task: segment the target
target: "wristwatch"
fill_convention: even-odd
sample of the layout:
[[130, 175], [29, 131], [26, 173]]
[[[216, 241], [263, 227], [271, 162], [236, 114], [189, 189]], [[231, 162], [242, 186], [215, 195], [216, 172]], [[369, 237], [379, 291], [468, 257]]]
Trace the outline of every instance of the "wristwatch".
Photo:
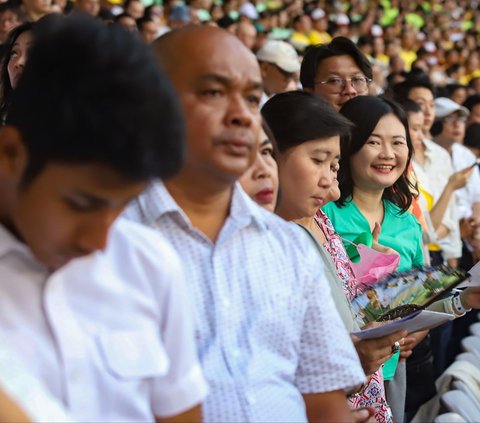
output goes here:
[[456, 291], [452, 298], [452, 306], [455, 313], [455, 314], [459, 315], [463, 315], [472, 310], [471, 308], [467, 309], [464, 308], [461, 301], [460, 295], [460, 291]]

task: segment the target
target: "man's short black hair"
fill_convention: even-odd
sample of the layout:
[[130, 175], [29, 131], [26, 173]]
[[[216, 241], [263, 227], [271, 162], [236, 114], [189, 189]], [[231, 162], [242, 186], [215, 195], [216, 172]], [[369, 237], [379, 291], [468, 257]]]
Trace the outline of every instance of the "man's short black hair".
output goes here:
[[446, 96], [450, 98], [457, 90], [462, 89], [467, 90], [467, 87], [464, 85], [457, 82], [453, 83], [451, 83], [446, 85], [445, 87], [446, 91]]
[[302, 62], [300, 74], [300, 80], [304, 89], [309, 89], [313, 90], [318, 67], [322, 61], [331, 57], [347, 55], [351, 57], [362, 72], [366, 77], [372, 79], [372, 67], [370, 62], [353, 41], [345, 37], [336, 37], [328, 44], [319, 44], [308, 48]]
[[7, 118], [7, 124], [14, 126], [20, 133], [27, 150], [29, 159], [23, 181], [29, 182], [50, 162], [78, 164], [95, 163], [107, 165], [127, 179], [134, 181], [146, 181], [156, 177], [165, 178], [175, 173], [181, 165], [184, 147], [184, 125], [180, 106], [173, 88], [167, 78], [160, 70], [148, 47], [131, 34], [116, 26], [107, 26], [98, 20], [78, 13], [67, 17], [51, 15], [39, 21], [34, 31], [34, 43], [23, 74], [14, 93], [10, 111]]

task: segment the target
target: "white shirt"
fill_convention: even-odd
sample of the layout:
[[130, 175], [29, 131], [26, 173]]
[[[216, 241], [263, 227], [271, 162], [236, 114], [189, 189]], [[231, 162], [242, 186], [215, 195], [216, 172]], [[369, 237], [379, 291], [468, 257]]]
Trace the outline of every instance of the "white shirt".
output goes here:
[[167, 237], [180, 255], [188, 275], [187, 282], [195, 302], [197, 350], [211, 391], [203, 406], [205, 422], [247, 422], [292, 421], [299, 422], [307, 420], [302, 393], [319, 393], [348, 388], [363, 382], [365, 377], [354, 347], [336, 309], [325, 277], [321, 258], [311, 239], [300, 229], [256, 205], [236, 183], [233, 193], [230, 213], [215, 243], [194, 227], [161, 182], [150, 187], [128, 210], [128, 215], [155, 228]]
[[6, 340], [0, 336], [0, 388], [34, 421], [59, 422], [72, 422], [61, 403], [51, 396], [49, 394], [41, 382], [33, 377], [28, 371], [28, 367], [14, 354], [9, 349]]
[[[447, 150], [430, 140], [426, 139], [423, 142], [425, 149], [424, 153], [425, 159], [423, 166], [414, 159], [413, 164], [414, 170], [418, 180], [419, 185], [426, 191], [433, 196], [435, 202], [439, 199], [450, 177], [454, 172], [451, 158]], [[449, 230], [448, 234], [438, 242], [442, 250], [445, 259], [462, 257], [462, 246], [456, 208], [456, 197], [453, 195], [448, 205], [442, 220], [442, 224]]]
[[12, 350], [22, 359], [31, 375], [41, 381], [52, 396], [61, 401], [74, 420], [83, 421], [153, 421], [155, 416], [163, 417], [180, 413], [198, 404], [206, 394], [206, 386], [196, 358], [189, 306], [184, 297], [182, 285], [182, 273], [177, 256], [159, 235], [128, 221], [117, 221], [111, 229], [106, 250], [75, 260], [50, 275], [35, 259], [28, 248], [13, 238], [9, 232], [0, 226], [0, 329]]
[[[475, 166], [466, 186], [456, 191], [457, 203], [457, 213], [458, 219], [467, 218], [471, 217], [473, 204], [480, 202], [480, 175], [478, 166]], [[451, 150], [453, 166], [455, 171], [459, 171], [476, 163], [476, 156], [466, 147], [458, 143], [454, 143]]]

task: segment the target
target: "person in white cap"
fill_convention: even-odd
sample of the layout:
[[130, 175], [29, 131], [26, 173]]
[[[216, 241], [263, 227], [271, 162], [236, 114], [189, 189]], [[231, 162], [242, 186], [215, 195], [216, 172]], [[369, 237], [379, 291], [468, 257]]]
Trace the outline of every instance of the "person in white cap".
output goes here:
[[[435, 98], [436, 116], [436, 122], [432, 128], [432, 132], [435, 142], [445, 148], [451, 155], [454, 170], [457, 171], [476, 164], [476, 157], [469, 149], [462, 144], [465, 133], [466, 123], [469, 114], [469, 110], [450, 99], [445, 97]], [[480, 173], [476, 165], [466, 186], [456, 191], [457, 200], [456, 205], [457, 216], [460, 221], [460, 225], [462, 237], [467, 243], [469, 250], [473, 251], [473, 258], [474, 262], [480, 258]]]
[[282, 41], [273, 40], [269, 40], [261, 47], [257, 53], [257, 60], [259, 61], [264, 88], [264, 92], [261, 101], [261, 107], [272, 95], [296, 89], [296, 76], [300, 69], [300, 64], [297, 52], [294, 47], [287, 43]]

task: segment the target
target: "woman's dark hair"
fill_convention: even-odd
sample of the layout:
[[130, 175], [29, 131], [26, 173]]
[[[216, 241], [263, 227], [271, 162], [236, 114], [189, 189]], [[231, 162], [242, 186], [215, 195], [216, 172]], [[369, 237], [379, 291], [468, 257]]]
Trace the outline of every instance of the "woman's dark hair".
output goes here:
[[294, 91], [277, 94], [269, 99], [262, 109], [262, 115], [271, 129], [275, 138], [280, 154], [291, 148], [311, 140], [328, 138], [339, 135], [342, 139], [348, 137], [350, 133], [351, 123], [332, 108], [332, 106], [320, 97], [310, 93], [302, 91]]
[[265, 133], [266, 134], [268, 139], [271, 143], [273, 148], [273, 155], [272, 155], [275, 160], [277, 159], [279, 151], [278, 148], [275, 137], [270, 127], [264, 118], [263, 120], [262, 118], [262, 128]]
[[336, 37], [328, 44], [319, 44], [308, 48], [303, 59], [300, 72], [300, 80], [304, 89], [314, 89], [315, 80], [318, 68], [322, 61], [331, 57], [347, 55], [351, 57], [364, 75], [368, 78], [372, 80], [372, 66], [368, 59], [356, 45], [349, 39], [345, 37]]
[[8, 65], [12, 52], [13, 46], [20, 35], [26, 32], [33, 30], [35, 24], [32, 22], [26, 22], [11, 30], [5, 44], [4, 56], [0, 66], [0, 120], [2, 124], [5, 122], [6, 117], [12, 96], [13, 90], [8, 71]]
[[478, 123], [473, 123], [466, 128], [464, 139], [464, 145], [468, 147], [471, 147], [480, 148], [480, 124]]
[[390, 201], [395, 204], [401, 209], [401, 213], [407, 211], [411, 204], [413, 196], [410, 189], [414, 187], [409, 180], [407, 176], [409, 166], [413, 151], [413, 148], [409, 133], [408, 121], [407, 116], [399, 104], [386, 98], [370, 96], [358, 96], [345, 103], [339, 112], [355, 124], [349, 143], [342, 149], [342, 157], [340, 161], [340, 169], [338, 175], [339, 186], [341, 193], [339, 200], [335, 203], [341, 207], [348, 201], [350, 201], [353, 193], [354, 183], [351, 170], [350, 159], [361, 150], [374, 130], [381, 118], [387, 115], [392, 114], [398, 118], [405, 128], [408, 151], [408, 159], [404, 171], [398, 180], [390, 187], [384, 189], [382, 199]]
[[73, 14], [66, 17], [52, 14], [37, 21], [34, 31], [34, 44], [24, 71], [14, 92], [6, 123], [17, 129], [28, 154], [28, 161], [22, 183], [27, 186], [49, 163], [72, 164], [86, 164], [95, 163], [107, 166], [129, 181], [148, 181], [154, 178], [168, 178], [178, 171], [182, 163], [184, 148], [184, 121], [178, 98], [167, 76], [161, 72], [150, 49], [136, 37], [116, 25], [107, 26], [99, 20], [82, 14]]
[[472, 111], [473, 107], [480, 103], [480, 94], [473, 94], [468, 97], [463, 104], [463, 106], [467, 108], [470, 112]]

